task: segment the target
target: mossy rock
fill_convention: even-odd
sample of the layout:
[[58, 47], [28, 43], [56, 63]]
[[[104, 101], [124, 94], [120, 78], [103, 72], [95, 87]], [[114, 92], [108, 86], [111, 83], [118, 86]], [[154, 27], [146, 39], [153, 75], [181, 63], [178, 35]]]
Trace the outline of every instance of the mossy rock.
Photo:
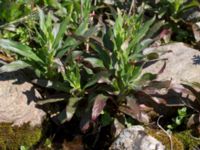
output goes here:
[[[170, 140], [168, 136], [164, 132], [160, 130], [147, 128], [147, 130], [146, 128], [148, 134], [149, 134], [153, 137], [160, 141], [164, 146], [165, 144], [166, 150], [170, 150]], [[173, 147], [174, 150], [184, 150], [184, 146], [181, 140], [178, 139], [180, 138], [175, 137], [177, 136], [172, 135], [172, 139]]]
[[184, 142], [184, 148], [188, 150], [193, 150], [199, 146], [200, 144], [200, 138], [195, 138], [197, 137], [192, 136], [191, 132], [193, 131], [190, 130], [186, 130], [179, 133], [176, 133], [175, 136], [182, 141], [183, 144]]
[[24, 124], [23, 126], [19, 127], [15, 126], [11, 126], [11, 124], [7, 123], [0, 123], [0, 150], [18, 150], [21, 145], [22, 145], [29, 148], [38, 143], [38, 142], [41, 138], [42, 134], [42, 131], [40, 127], [34, 127], [34, 128], [29, 126], [29, 124]]

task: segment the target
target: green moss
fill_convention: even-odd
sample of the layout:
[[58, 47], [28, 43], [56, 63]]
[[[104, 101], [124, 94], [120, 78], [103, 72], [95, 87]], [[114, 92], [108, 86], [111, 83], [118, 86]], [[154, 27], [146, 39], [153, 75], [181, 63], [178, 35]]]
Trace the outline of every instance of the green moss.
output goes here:
[[42, 134], [41, 128], [37, 127], [32, 128], [27, 124], [25, 124], [21, 127], [11, 126], [11, 124], [5, 123], [1, 123], [0, 126], [0, 149], [3, 150], [18, 150], [21, 145], [23, 145], [27, 147], [30, 147], [37, 143], [40, 139]]
[[[164, 145], [165, 145], [166, 149], [166, 150], [170, 150], [170, 141], [168, 136], [164, 132], [159, 130], [153, 129], [147, 128], [149, 129], [146, 129], [148, 134], [149, 134], [158, 140]], [[184, 146], [183, 144], [176, 136], [172, 135], [172, 139], [173, 147], [174, 150], [184, 150]]]
[[192, 150], [196, 147], [198, 147], [200, 144], [200, 137], [199, 139], [192, 136], [191, 134], [191, 130], [185, 130], [187, 131], [183, 131], [179, 133], [177, 133], [174, 135], [184, 143], [184, 145], [185, 149]]

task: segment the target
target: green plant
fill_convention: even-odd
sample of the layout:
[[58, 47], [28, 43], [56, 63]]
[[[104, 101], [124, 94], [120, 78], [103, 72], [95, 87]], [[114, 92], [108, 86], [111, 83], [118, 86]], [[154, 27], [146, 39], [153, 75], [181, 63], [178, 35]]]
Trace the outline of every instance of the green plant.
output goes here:
[[153, 5], [148, 2], [145, 3], [151, 4], [149, 5], [154, 7], [150, 7], [157, 15], [158, 13], [159, 18], [164, 18], [164, 17], [168, 18], [169, 16], [172, 20], [176, 21], [180, 21], [183, 14], [187, 11], [192, 8], [198, 7], [199, 6], [199, 2], [196, 0], [189, 1], [187, 2], [184, 0], [162, 0], [158, 2], [159, 3], [153, 4]]
[[[141, 72], [144, 62], [148, 60], [142, 53], [142, 50], [150, 44], [154, 40], [145, 40], [145, 36], [153, 23], [155, 18], [153, 18], [143, 24], [142, 15], [136, 15], [131, 17], [119, 11], [116, 17], [114, 26], [106, 25], [106, 28], [102, 28], [102, 33], [95, 34], [100, 37], [90, 37], [86, 43], [85, 49], [89, 43], [89, 49], [80, 51], [79, 50], [69, 51], [68, 56], [72, 56], [67, 59], [65, 64], [61, 64], [61, 73], [65, 81], [67, 81], [70, 85], [71, 89], [68, 91], [70, 95], [68, 98], [66, 108], [55, 117], [58, 122], [62, 123], [71, 119], [75, 115], [81, 119], [81, 126], [82, 130], [87, 130], [91, 121], [96, 121], [99, 116], [101, 116], [102, 125], [107, 125], [112, 122], [112, 118], [113, 116], [107, 107], [113, 107], [114, 111], [120, 111], [129, 115], [134, 118], [139, 119], [138, 117], [139, 110], [134, 97], [134, 92], [141, 90], [142, 86], [146, 85], [148, 82], [156, 77], [154, 74], [147, 73], [141, 76]], [[65, 98], [59, 98], [57, 99], [48, 99], [38, 102], [41, 104], [53, 103], [65, 100]], [[115, 107], [114, 107], [107, 104], [110, 99], [112, 104], [113, 102]], [[79, 40], [83, 37], [81, 36], [77, 36], [75, 38]], [[137, 62], [142, 62], [141, 65], [136, 65]], [[104, 109], [106, 113], [101, 114]]]
[[[35, 41], [37, 45], [32, 48], [28, 46], [12, 41], [5, 39], [0, 39], [0, 46], [5, 49], [13, 52], [18, 55], [19, 60], [13, 62], [2, 67], [0, 72], [6, 72], [15, 71], [19, 69], [28, 68], [26, 67], [33, 69], [38, 78], [41, 78], [51, 80], [55, 80], [59, 77], [58, 68], [59, 64], [58, 63], [59, 61], [69, 49], [73, 49], [77, 47], [81, 42], [76, 40], [72, 37], [65, 38], [65, 34], [69, 25], [70, 15], [66, 18], [60, 23], [52, 23], [52, 15], [49, 13], [46, 17], [42, 10], [38, 8], [40, 20], [39, 25], [39, 31], [36, 27], [36, 34]], [[77, 35], [84, 35], [88, 28], [88, 23], [86, 18], [81, 24], [75, 31]], [[93, 32], [88, 34], [88, 31], [86, 36], [90, 36]]]
[[[87, 0], [81, 1], [84, 7], [81, 7], [81, 11], [77, 10], [77, 17], [83, 22], [78, 26], [72, 10], [69, 14], [61, 23], [54, 22], [52, 14], [45, 15], [43, 11], [39, 8], [39, 25], [35, 27], [36, 35], [32, 45], [28, 46], [8, 40], [0, 39], [0, 46], [17, 54], [17, 60], [0, 68], [0, 72], [10, 72], [25, 68], [29, 68], [33, 70], [38, 78], [32, 82], [48, 88], [53, 88], [59, 91], [66, 92], [67, 96], [42, 100], [37, 103], [41, 105], [63, 101], [66, 101], [66, 106], [58, 115], [53, 118], [60, 123], [71, 120], [75, 113], [81, 119], [82, 129], [86, 129], [90, 121], [96, 121], [101, 114], [102, 110], [113, 107], [113, 111], [120, 111], [138, 120], [142, 121], [139, 114], [140, 110], [134, 94], [142, 89], [143, 86], [147, 85], [149, 81], [156, 78], [155, 74], [146, 73], [142, 75], [141, 72], [144, 64], [150, 57], [142, 54], [142, 50], [152, 43], [153, 39], [145, 37], [147, 34], [155, 19], [154, 17], [145, 22], [143, 19], [143, 14], [129, 16], [117, 9], [117, 15], [114, 14], [110, 22], [114, 21], [114, 25], [104, 23], [99, 21], [95, 26], [91, 27], [90, 19], [91, 3]], [[113, 115], [102, 114], [102, 120], [103, 124], [111, 123]], [[85, 110], [78, 103], [84, 101]], [[105, 118], [110, 118], [110, 121], [105, 122]], [[153, 54], [153, 58], [157, 58], [157, 54]], [[110, 113], [108, 109], [104, 111]], [[110, 100], [112, 104], [108, 105]]]
[[172, 124], [168, 125], [167, 128], [171, 130], [173, 130], [177, 128], [178, 126], [182, 125], [182, 124], [184, 121], [187, 115], [187, 109], [188, 108], [184, 107], [180, 109], [178, 109], [178, 113], [177, 117], [172, 119]]
[[[124, 14], [118, 10], [114, 25], [105, 24], [101, 34], [101, 38], [90, 38], [89, 44], [91, 48], [89, 53], [83, 57], [81, 63], [83, 64], [83, 68], [87, 73], [89, 78], [83, 88], [91, 97], [89, 97], [89, 104], [87, 105], [86, 118], [90, 118], [88, 115], [91, 115], [91, 119], [95, 121], [104, 109], [111, 107], [116, 111], [120, 111], [140, 121], [143, 120], [136, 116], [140, 116], [140, 110], [137, 104], [137, 100], [135, 98], [134, 93], [141, 90], [143, 86], [147, 85], [149, 81], [155, 79], [156, 75], [148, 73], [142, 75], [141, 73], [144, 63], [148, 60], [147, 57], [142, 54], [142, 50], [152, 43], [153, 39], [145, 39], [145, 37], [150, 28], [153, 23], [155, 18], [153, 18], [143, 23], [142, 14], [138, 15], [130, 16]], [[114, 103], [113, 106], [109, 106], [108, 103]], [[102, 114], [102, 119], [108, 117]], [[108, 109], [108, 113], [112, 116], [110, 111]], [[83, 128], [88, 125], [88, 121]], [[136, 63], [141, 62], [141, 65]], [[105, 120], [100, 120], [103, 121], [105, 124]]]
[[[35, 27], [35, 34], [34, 41], [32, 41], [33, 45], [28, 46], [20, 43], [5, 39], [0, 39], [0, 47], [15, 53], [17, 56], [16, 58], [17, 60], [5, 65], [0, 68], [1, 73], [5, 72], [9, 72], [16, 71], [20, 69], [28, 68], [34, 71], [36, 78], [33, 82], [41, 86], [48, 88], [53, 88], [58, 91], [67, 92], [70, 96], [67, 106], [64, 112], [68, 111], [71, 117], [67, 117], [67, 120], [72, 117], [76, 109], [71, 107], [77, 102], [75, 101], [80, 100], [79, 95], [81, 95], [83, 90], [82, 91], [80, 72], [80, 66], [75, 61], [77, 53], [81, 52], [72, 50], [77, 49], [80, 44], [86, 41], [93, 34], [97, 31], [97, 27], [93, 27], [89, 28], [89, 15], [90, 5], [89, 1], [84, 1], [84, 4], [87, 4], [87, 7], [84, 7], [81, 22], [80, 26], [77, 26], [77, 28], [70, 31], [70, 28], [74, 25], [70, 23], [72, 19], [70, 15], [64, 19], [61, 23], [53, 22], [53, 17], [51, 13], [49, 13], [46, 16], [43, 11], [38, 7], [39, 17], [39, 25]], [[57, 102], [57, 100], [50, 99], [41, 103], [52, 102]], [[77, 39], [76, 37], [81, 37]], [[71, 31], [76, 30], [73, 32]]]
[[194, 20], [198, 20], [200, 18], [196, 15], [194, 15], [191, 20], [191, 16], [190, 13], [195, 10], [199, 7], [199, 1], [197, 0], [186, 1], [184, 0], [161, 0], [157, 2], [155, 2], [145, 1], [145, 5], [146, 11], [148, 14], [152, 14], [157, 16], [158, 19], [164, 21], [165, 23], [164, 29], [165, 28], [170, 29], [172, 32], [171, 40], [184, 42], [191, 43], [193, 43], [190, 41], [194, 41], [194, 37], [191, 33], [190, 35], [191, 29], [191, 24]]
[[[105, 69], [103, 75], [105, 78], [109, 77], [110, 83], [116, 92], [120, 95], [124, 95], [128, 94], [130, 90], [139, 89], [140, 85], [142, 86], [140, 79], [145, 79], [145, 77], [154, 77], [149, 74], [145, 74], [142, 78], [141, 75], [142, 65], [136, 65], [136, 62], [145, 60], [145, 56], [142, 55], [142, 50], [150, 44], [153, 40], [143, 40], [153, 22], [155, 18], [153, 18], [143, 24], [141, 15], [137, 16], [129, 17], [131, 16], [122, 15], [119, 10], [115, 23], [113, 27], [108, 27], [103, 34], [102, 41], [96, 41], [90, 43], [91, 47], [93, 48], [95, 52], [94, 59], [90, 59], [84, 58], [95, 66], [94, 63], [100, 68], [104, 67], [107, 72], [107, 76], [105, 76]], [[97, 79], [98, 74], [93, 76]], [[102, 43], [102, 45], [98, 44]], [[143, 28], [140, 27], [143, 26]]]
[[28, 150], [28, 148], [24, 146], [20, 146], [20, 150]]
[[23, 16], [28, 15], [31, 11], [31, 5], [32, 3], [28, 1], [24, 1], [18, 0], [19, 1], [13, 0], [1, 0], [0, 3], [1, 14], [0, 15], [0, 25], [4, 23], [7, 23], [15, 20], [18, 19]]

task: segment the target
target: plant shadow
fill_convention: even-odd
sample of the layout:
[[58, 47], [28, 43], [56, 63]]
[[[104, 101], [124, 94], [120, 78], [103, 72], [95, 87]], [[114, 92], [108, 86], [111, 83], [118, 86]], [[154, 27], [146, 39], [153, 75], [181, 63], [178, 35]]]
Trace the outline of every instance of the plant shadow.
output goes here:
[[192, 59], [193, 60], [193, 64], [196, 65], [200, 65], [200, 55], [194, 55]]

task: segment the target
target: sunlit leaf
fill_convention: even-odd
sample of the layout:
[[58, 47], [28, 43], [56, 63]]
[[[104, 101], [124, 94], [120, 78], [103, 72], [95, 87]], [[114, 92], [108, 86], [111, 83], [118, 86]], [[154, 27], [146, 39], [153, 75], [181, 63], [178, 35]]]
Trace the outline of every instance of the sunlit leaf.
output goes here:
[[65, 109], [62, 110], [58, 115], [54, 117], [54, 120], [60, 124], [62, 124], [66, 122], [66, 121], [70, 121], [74, 115], [75, 112], [77, 107], [77, 104], [80, 99], [81, 98], [75, 97], [71, 97], [70, 99], [69, 97], [68, 103]]
[[69, 22], [69, 18], [65, 18], [61, 24], [60, 25], [58, 29], [58, 31], [55, 37], [55, 42], [54, 40], [53, 47], [56, 48], [57, 48], [58, 45], [63, 38], [63, 36], [68, 26], [67, 26]]
[[102, 60], [94, 57], [88, 57], [83, 60], [87, 62], [88, 62], [94, 67], [102, 67], [103, 69], [104, 66], [102, 61], [100, 61]]
[[33, 52], [31, 48], [25, 45], [20, 44], [20, 43], [4, 39], [0, 39], [0, 47], [1, 47], [5, 49], [18, 54], [24, 56], [24, 57], [29, 58], [38, 62], [43, 63], [43, 61]]
[[31, 67], [30, 65], [23, 61], [17, 60], [19, 61], [15, 61], [8, 64], [6, 64], [1, 67], [0, 68], [0, 73], [9, 72], [18, 71], [18, 70], [26, 68]]
[[51, 98], [49, 99], [44, 99], [37, 101], [37, 102], [38, 105], [42, 105], [51, 103], [55, 103], [60, 102], [65, 100], [65, 98]]
[[38, 85], [42, 87], [54, 89], [58, 91], [69, 92], [70, 89], [68, 85], [65, 83], [57, 81], [53, 81], [42, 79], [36, 79], [32, 80], [33, 83]]

